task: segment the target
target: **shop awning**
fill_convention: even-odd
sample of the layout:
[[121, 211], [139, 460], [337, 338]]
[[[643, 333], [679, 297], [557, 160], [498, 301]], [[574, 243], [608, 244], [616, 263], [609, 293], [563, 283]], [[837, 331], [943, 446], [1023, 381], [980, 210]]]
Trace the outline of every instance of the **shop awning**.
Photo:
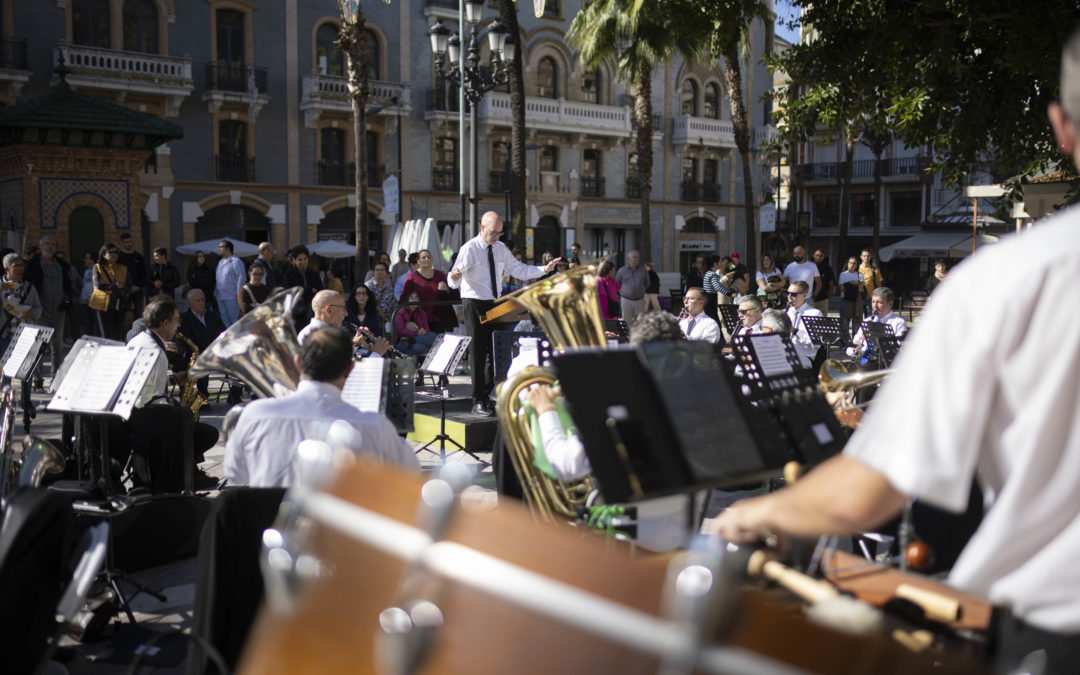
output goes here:
[[[882, 248], [880, 252], [880, 260], [887, 262], [894, 258], [952, 258], [963, 257], [971, 253], [972, 239], [970, 232], [960, 231], [923, 231], [913, 236]], [[979, 232], [977, 246], [994, 243], [998, 240], [997, 236]]]

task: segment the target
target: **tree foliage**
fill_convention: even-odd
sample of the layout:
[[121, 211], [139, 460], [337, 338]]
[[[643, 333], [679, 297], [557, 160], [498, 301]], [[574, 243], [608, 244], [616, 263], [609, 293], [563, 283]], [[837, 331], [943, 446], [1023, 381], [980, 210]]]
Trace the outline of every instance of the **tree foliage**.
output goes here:
[[859, 138], [886, 123], [908, 147], [929, 146], [933, 168], [951, 182], [960, 183], [975, 163], [991, 158], [1002, 175], [1026, 174], [1045, 169], [1059, 158], [1045, 114], [1047, 105], [1058, 93], [1060, 47], [1080, 19], [1080, 4], [1075, 0], [1047, 0], [1035, 3], [1018, 3], [1011, 0], [925, 0], [898, 2], [887, 0], [795, 0], [802, 9], [802, 28], [813, 36], [770, 61], [773, 68], [786, 71], [796, 91], [784, 101], [780, 129], [789, 143], [803, 141], [821, 124], [837, 133]]

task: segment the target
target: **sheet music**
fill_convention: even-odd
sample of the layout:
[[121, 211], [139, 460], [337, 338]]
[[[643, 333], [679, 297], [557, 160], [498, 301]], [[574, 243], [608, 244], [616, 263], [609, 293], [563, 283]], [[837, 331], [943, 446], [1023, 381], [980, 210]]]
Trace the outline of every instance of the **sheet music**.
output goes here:
[[98, 346], [94, 348], [84, 348], [78, 353], [76, 361], [67, 372], [48, 408], [52, 410], [63, 410], [93, 412], [107, 412], [120, 387], [136, 359], [140, 350], [130, 350], [125, 346]]
[[135, 359], [115, 404], [112, 411], [124, 419], [130, 418], [131, 412], [138, 402], [143, 389], [157, 362], [159, 350], [147, 348], [130, 347], [126, 349], [136, 352]]
[[762, 373], [765, 377], [773, 377], [792, 373], [793, 369], [788, 357], [782, 340], [777, 336], [773, 337], [767, 336], [752, 335], [748, 337], [753, 345]]
[[9, 378], [14, 378], [34, 345], [35, 340], [40, 330], [36, 327], [27, 326], [23, 326], [16, 343], [9, 357], [3, 367], [3, 375]]
[[364, 412], [380, 412], [383, 389], [383, 379], [384, 367], [387, 363], [385, 359], [364, 358], [355, 364], [345, 383], [342, 392], [342, 400]]
[[439, 372], [446, 373], [454, 356], [463, 340], [461, 336], [444, 333], [442, 340], [441, 347], [426, 366], [425, 370], [432, 372]]

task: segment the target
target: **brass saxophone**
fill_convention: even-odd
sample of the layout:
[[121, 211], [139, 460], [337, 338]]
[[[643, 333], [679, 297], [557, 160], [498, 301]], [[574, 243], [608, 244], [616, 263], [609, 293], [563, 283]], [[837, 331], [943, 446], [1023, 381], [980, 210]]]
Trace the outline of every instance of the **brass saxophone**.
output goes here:
[[199, 349], [193, 341], [177, 331], [174, 338], [181, 340], [188, 345], [192, 352], [187, 369], [188, 374], [180, 395], [180, 405], [191, 410], [194, 421], [198, 422], [201, 408], [209, 401], [200, 393], [196, 387], [196, 378], [191, 376], [191, 369], [194, 365], [199, 355]]

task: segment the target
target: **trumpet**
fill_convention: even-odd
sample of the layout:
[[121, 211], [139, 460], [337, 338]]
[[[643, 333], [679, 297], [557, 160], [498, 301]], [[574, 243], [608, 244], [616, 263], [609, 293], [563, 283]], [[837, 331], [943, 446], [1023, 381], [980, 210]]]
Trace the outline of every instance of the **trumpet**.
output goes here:
[[[345, 324], [351, 327], [356, 331], [356, 335], [364, 340], [361, 347], [373, 351], [376, 336], [367, 328], [351, 322], [346, 321]], [[401, 359], [408, 358], [408, 356], [396, 348], [391, 344], [382, 355], [387, 358]]]

